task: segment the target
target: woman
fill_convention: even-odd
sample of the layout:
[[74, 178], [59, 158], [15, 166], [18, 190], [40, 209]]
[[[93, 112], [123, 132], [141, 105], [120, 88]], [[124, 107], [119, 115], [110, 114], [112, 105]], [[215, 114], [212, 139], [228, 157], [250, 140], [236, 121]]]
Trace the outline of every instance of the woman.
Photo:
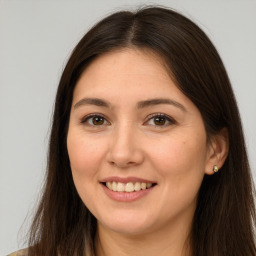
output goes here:
[[206, 35], [193, 22], [172, 10], [156, 7], [149, 7], [134, 12], [118, 12], [102, 20], [83, 37], [74, 50], [61, 77], [56, 99], [49, 149], [47, 177], [43, 195], [30, 232], [30, 248], [24, 254], [30, 256], [45, 255], [122, 255], [215, 256], [256, 255], [253, 233], [255, 218], [254, 193], [238, 109], [225, 68], [216, 50]]

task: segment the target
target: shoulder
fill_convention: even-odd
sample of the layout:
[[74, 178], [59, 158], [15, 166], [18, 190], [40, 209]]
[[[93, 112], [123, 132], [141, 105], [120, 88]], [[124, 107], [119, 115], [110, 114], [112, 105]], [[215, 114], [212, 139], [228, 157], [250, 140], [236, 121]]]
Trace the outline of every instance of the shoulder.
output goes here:
[[27, 256], [28, 250], [27, 249], [23, 249], [12, 253], [6, 256]]

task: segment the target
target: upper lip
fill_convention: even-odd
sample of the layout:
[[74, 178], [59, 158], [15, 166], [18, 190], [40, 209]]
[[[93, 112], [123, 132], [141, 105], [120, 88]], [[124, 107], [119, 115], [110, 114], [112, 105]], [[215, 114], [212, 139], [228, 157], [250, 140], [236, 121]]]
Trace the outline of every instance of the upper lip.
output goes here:
[[109, 176], [111, 177], [107, 177], [99, 181], [103, 183], [110, 182], [114, 182], [112, 181], [124, 183], [133, 182], [150, 183], [157, 183], [154, 181], [145, 179], [136, 177], [123, 177], [113, 176]]

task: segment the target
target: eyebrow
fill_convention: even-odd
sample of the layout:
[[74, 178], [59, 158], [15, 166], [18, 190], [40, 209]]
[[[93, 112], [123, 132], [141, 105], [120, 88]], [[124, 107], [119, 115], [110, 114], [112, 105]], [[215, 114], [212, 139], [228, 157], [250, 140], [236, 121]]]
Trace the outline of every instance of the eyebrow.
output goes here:
[[168, 104], [176, 107], [180, 109], [185, 112], [187, 111], [185, 107], [180, 103], [174, 100], [166, 98], [154, 98], [156, 99], [151, 99], [143, 101], [138, 102], [137, 105], [138, 108], [143, 108], [155, 105], [164, 104]]
[[109, 108], [111, 104], [106, 101], [98, 98], [83, 98], [74, 105], [74, 109], [78, 108], [79, 106], [88, 105], [94, 105], [102, 107], [106, 107]]
[[[141, 101], [137, 103], [137, 108], [139, 108], [139, 109], [148, 107], [156, 105], [164, 104], [168, 104], [176, 107], [180, 109], [185, 112], [187, 111], [185, 107], [180, 103], [174, 100], [166, 98], [155, 98], [153, 99], [152, 99]], [[97, 98], [83, 98], [74, 105], [74, 109], [84, 105], [94, 105], [96, 106], [110, 108], [111, 106], [112, 105], [108, 102], [104, 100]]]

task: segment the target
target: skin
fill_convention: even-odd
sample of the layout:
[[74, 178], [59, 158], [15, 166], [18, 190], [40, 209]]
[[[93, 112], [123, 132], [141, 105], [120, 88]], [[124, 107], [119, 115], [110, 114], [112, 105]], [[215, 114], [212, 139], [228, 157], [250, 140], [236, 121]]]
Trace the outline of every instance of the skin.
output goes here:
[[[82, 200], [98, 221], [97, 236], [95, 240], [97, 255], [166, 255], [171, 256], [190, 255], [189, 243], [186, 243], [196, 206], [197, 195], [204, 175], [213, 173], [212, 169], [214, 164], [221, 166], [226, 153], [226, 145], [223, 139], [214, 138], [211, 145], [207, 144], [205, 128], [200, 112], [197, 108], [178, 88], [168, 74], [160, 58], [150, 52], [133, 49], [122, 49], [103, 54], [92, 62], [83, 73], [74, 90], [67, 141], [68, 150], [74, 182], [77, 190]], [[131, 202], [119, 202], [109, 197], [104, 190], [101, 181], [109, 176], [128, 177], [135, 177], [153, 181], [157, 184], [146, 195], [139, 199]], [[138, 102], [156, 98], [172, 99], [176, 104], [160, 104], [138, 107]], [[83, 101], [84, 98], [96, 98], [108, 102], [110, 106], [99, 106]], [[160, 113], [169, 116], [171, 120], [163, 118], [160, 123], [151, 115]], [[87, 115], [102, 114], [100, 122], [92, 123], [96, 119]]]

